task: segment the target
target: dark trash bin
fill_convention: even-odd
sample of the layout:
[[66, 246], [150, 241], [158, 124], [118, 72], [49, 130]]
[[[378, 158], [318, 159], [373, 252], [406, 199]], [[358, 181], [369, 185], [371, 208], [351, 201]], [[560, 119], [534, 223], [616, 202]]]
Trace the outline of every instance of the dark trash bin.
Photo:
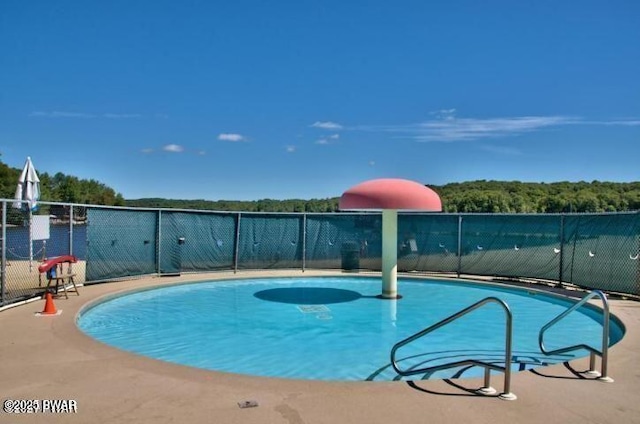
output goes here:
[[355, 242], [345, 242], [342, 246], [341, 252], [342, 262], [342, 270], [359, 270], [360, 266], [360, 246]]

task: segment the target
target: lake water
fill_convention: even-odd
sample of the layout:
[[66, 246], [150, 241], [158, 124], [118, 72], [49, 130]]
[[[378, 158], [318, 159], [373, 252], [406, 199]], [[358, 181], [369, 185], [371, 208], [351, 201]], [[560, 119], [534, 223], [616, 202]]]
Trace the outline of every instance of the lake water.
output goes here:
[[[86, 260], [87, 243], [86, 230], [87, 225], [79, 225], [77, 224], [73, 226], [73, 252], [70, 252], [70, 229], [68, 224], [50, 225], [50, 237], [46, 242], [46, 256], [50, 257], [64, 255], [72, 253], [81, 260]], [[6, 233], [6, 256], [7, 260], [22, 260], [29, 259], [29, 227], [8, 227]], [[33, 258], [42, 258], [44, 245], [43, 240], [33, 240]]]

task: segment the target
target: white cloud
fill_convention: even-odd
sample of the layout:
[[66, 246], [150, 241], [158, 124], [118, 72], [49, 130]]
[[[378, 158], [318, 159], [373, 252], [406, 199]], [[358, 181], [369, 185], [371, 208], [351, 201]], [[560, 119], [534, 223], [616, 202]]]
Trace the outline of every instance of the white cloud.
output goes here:
[[640, 126], [640, 120], [636, 119], [630, 119], [628, 120], [622, 120], [600, 121], [595, 121], [585, 122], [585, 124], [601, 125], [612, 126]]
[[367, 163], [371, 166], [375, 166], [375, 161], [372, 160]]
[[571, 124], [576, 122], [575, 118], [560, 116], [526, 116], [524, 117], [494, 118], [484, 119], [458, 118], [424, 122], [417, 125], [413, 132], [415, 140], [424, 142], [435, 141], [442, 141], [446, 142], [478, 139], [492, 137], [499, 137], [535, 131], [548, 127]]
[[324, 129], [333, 130], [339, 130], [343, 128], [343, 126], [337, 123], [336, 123], [329, 121], [317, 121], [311, 125], [311, 127]]
[[201, 150], [197, 152], [197, 155], [202, 156], [206, 155], [206, 151], [202, 150]]
[[458, 118], [454, 116], [455, 108], [430, 113], [436, 118], [419, 123], [403, 125], [373, 126], [360, 126], [350, 127], [351, 130], [360, 131], [392, 133], [405, 138], [413, 139], [420, 142], [450, 142], [467, 141], [512, 136], [539, 131], [546, 129], [572, 125], [638, 126], [640, 126], [640, 120], [636, 118], [599, 121], [582, 119], [584, 118], [558, 115], [554, 116], [531, 116], [492, 118]]
[[222, 133], [218, 135], [218, 140], [224, 141], [237, 142], [246, 141], [245, 137], [239, 134], [231, 133]]
[[170, 145], [165, 145], [163, 148], [164, 151], [175, 153], [180, 153], [184, 151], [184, 147], [180, 145], [174, 144], [168, 144]]
[[414, 124], [390, 126], [362, 126], [352, 128], [356, 130], [393, 133], [421, 142], [450, 142], [465, 141], [510, 136], [541, 130], [546, 128], [586, 123], [578, 118], [562, 116], [533, 116], [498, 118], [456, 118], [449, 115], [448, 117], [440, 118]]
[[296, 151], [296, 147], [291, 145], [287, 146], [286, 147], [286, 152], [291, 153], [295, 152]]
[[148, 154], [153, 153], [154, 149], [150, 148], [145, 148], [140, 151], [144, 154]]
[[316, 140], [315, 144], [322, 145], [326, 145], [331, 144], [340, 138], [340, 134], [333, 134], [326, 137], [321, 138], [317, 140]]
[[452, 108], [450, 109], [442, 109], [437, 111], [431, 112], [430, 113], [431, 115], [435, 115], [437, 118], [445, 120], [450, 120], [455, 119], [456, 108]]

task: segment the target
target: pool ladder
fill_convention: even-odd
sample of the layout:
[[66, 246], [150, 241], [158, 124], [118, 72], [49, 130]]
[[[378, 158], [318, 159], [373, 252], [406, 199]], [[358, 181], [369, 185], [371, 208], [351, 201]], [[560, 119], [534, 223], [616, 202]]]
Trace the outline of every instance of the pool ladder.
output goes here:
[[[495, 297], [487, 297], [435, 324], [395, 344], [391, 351], [391, 363], [395, 371], [402, 376], [408, 376], [466, 365], [476, 365], [484, 367], [484, 386], [477, 390], [478, 394], [489, 395], [495, 394], [496, 390], [490, 386], [490, 374], [492, 369], [500, 371], [504, 373], [503, 393], [498, 396], [502, 400], [514, 400], [518, 397], [510, 391], [512, 347], [512, 314], [507, 304], [503, 301]], [[506, 320], [505, 355], [504, 366], [484, 361], [469, 359], [428, 367], [404, 370], [400, 369], [397, 363], [396, 354], [398, 349], [467, 314], [483, 306], [488, 303], [497, 303], [505, 310]], [[581, 300], [543, 326], [539, 333], [539, 345], [542, 352], [547, 355], [553, 355], [586, 348], [590, 353], [590, 362], [589, 369], [585, 374], [596, 376], [598, 380], [605, 382], [615, 381], [607, 375], [610, 313], [606, 296], [602, 291], [596, 290], [589, 293]], [[544, 333], [555, 324], [596, 296], [602, 300], [603, 306], [603, 324], [602, 349], [598, 350], [586, 344], [580, 344], [548, 351], [544, 345]], [[601, 356], [601, 372], [595, 370], [595, 355]]]
[[[477, 390], [477, 393], [487, 395], [495, 394], [496, 390], [490, 386], [490, 374], [492, 369], [500, 371], [504, 373], [504, 381], [503, 392], [499, 396], [500, 399], [507, 400], [514, 400], [518, 397], [510, 391], [511, 368], [510, 366], [512, 355], [512, 314], [507, 304], [503, 301], [495, 297], [487, 297], [435, 324], [395, 344], [391, 351], [391, 363], [395, 371], [402, 376], [407, 376], [441, 370], [466, 365], [476, 365], [484, 367], [484, 386]], [[505, 353], [504, 366], [498, 365], [494, 363], [470, 359], [463, 360], [434, 366], [415, 369], [401, 370], [398, 366], [396, 359], [396, 353], [398, 349], [467, 314], [489, 303], [496, 303], [500, 305], [504, 311], [506, 316], [506, 322]]]
[[[587, 294], [577, 303], [553, 319], [540, 329], [538, 340], [539, 346], [542, 352], [547, 355], [551, 355], [563, 353], [580, 349], [584, 349], [590, 352], [590, 359], [589, 370], [585, 374], [596, 377], [599, 381], [606, 382], [613, 382], [614, 380], [607, 375], [608, 361], [609, 331], [610, 314], [608, 301], [606, 296], [601, 290], [596, 290]], [[603, 329], [601, 351], [585, 344], [579, 344], [553, 350], [547, 350], [544, 345], [544, 333], [550, 328], [571, 313], [582, 306], [594, 297], [598, 297], [602, 300], [603, 306]], [[599, 373], [595, 368], [595, 355], [601, 356], [601, 370]]]

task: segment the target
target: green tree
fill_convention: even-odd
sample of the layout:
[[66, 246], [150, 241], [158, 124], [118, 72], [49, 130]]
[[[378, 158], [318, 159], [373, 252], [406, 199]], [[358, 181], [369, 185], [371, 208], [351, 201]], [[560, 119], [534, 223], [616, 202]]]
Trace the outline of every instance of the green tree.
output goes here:
[[[124, 205], [125, 201], [121, 194], [117, 193], [111, 188], [95, 180], [88, 180], [80, 179], [74, 176], [69, 176], [59, 172], [51, 176], [47, 172], [39, 174], [40, 183], [41, 199], [43, 201], [61, 202], [103, 205]], [[10, 199], [14, 197], [16, 185], [22, 169], [11, 168], [0, 161], [0, 195], [4, 198]]]

